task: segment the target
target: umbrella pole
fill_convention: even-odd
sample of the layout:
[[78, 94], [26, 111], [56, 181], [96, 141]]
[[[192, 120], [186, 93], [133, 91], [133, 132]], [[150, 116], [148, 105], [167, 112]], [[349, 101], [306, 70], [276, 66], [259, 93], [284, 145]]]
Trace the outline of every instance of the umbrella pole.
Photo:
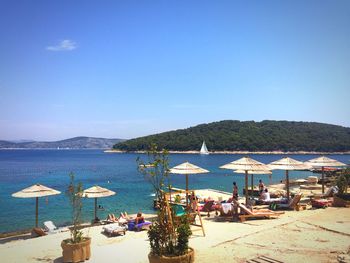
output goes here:
[[97, 220], [97, 198], [95, 198], [95, 210], [94, 214], [95, 218], [94, 216], [95, 223]]
[[186, 173], [186, 209], [188, 206], [188, 176]]
[[254, 187], [253, 180], [254, 176], [255, 175], [251, 174], [251, 195], [253, 198], [254, 192]]
[[35, 226], [38, 227], [38, 197], [36, 197], [36, 217]]
[[322, 193], [323, 195], [325, 191], [324, 182], [324, 166], [322, 166]]
[[288, 202], [290, 197], [289, 188], [289, 173], [287, 169], [286, 172], [286, 184], [287, 196]]
[[248, 203], [248, 172], [246, 169], [245, 174], [245, 192], [246, 206]]

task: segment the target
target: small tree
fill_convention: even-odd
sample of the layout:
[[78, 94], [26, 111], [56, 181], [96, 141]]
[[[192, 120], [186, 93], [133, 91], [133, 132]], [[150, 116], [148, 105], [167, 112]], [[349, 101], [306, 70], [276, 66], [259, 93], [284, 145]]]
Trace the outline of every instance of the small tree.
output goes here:
[[168, 151], [165, 150], [159, 151], [156, 145], [152, 144], [147, 154], [148, 158], [148, 162], [144, 162], [138, 158], [137, 160], [139, 172], [144, 175], [145, 179], [149, 181], [153, 187], [159, 206], [159, 210], [157, 216], [157, 220], [153, 223], [148, 232], [148, 236], [150, 241], [151, 250], [151, 254], [159, 256], [176, 256], [185, 254], [188, 249], [188, 241], [189, 237], [192, 233], [189, 224], [187, 216], [185, 215], [178, 220], [173, 220], [174, 216], [174, 213], [170, 214], [167, 208], [167, 201], [164, 193], [167, 187], [170, 187], [169, 174], [169, 164]]
[[72, 211], [72, 215], [73, 229], [72, 227], [70, 231], [71, 233], [71, 238], [68, 242], [75, 244], [75, 243], [79, 243], [83, 241], [83, 233], [79, 228], [79, 227], [81, 223], [82, 207], [83, 207], [82, 202], [82, 196], [83, 188], [81, 183], [79, 181], [78, 185], [75, 181], [75, 177], [73, 173], [69, 173], [70, 179], [70, 183], [66, 194], [69, 198], [71, 206]]
[[345, 194], [347, 193], [347, 189], [350, 182], [350, 168], [347, 168], [343, 170], [342, 171], [338, 178], [336, 182], [336, 184], [339, 190], [339, 194]]

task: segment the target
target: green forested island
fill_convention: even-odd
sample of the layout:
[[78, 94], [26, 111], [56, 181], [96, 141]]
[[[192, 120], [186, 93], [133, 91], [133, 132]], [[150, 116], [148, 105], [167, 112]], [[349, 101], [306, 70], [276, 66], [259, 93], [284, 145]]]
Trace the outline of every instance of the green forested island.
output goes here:
[[341, 152], [350, 151], [350, 128], [334, 125], [313, 122], [273, 121], [267, 120], [262, 122], [246, 121], [225, 120], [183, 129], [137, 138], [118, 143], [113, 146], [114, 150], [132, 151], [143, 150], [147, 150], [152, 143], [156, 143], [159, 147], [174, 151], [184, 151], [199, 150], [203, 141], [205, 141], [209, 151], [298, 151]]

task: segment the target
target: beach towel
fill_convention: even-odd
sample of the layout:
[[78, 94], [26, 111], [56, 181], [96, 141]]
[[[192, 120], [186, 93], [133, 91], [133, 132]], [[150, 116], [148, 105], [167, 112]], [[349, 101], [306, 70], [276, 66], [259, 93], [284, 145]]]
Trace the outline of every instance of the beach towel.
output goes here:
[[232, 207], [231, 203], [222, 203], [221, 206], [222, 204], [222, 209], [224, 214], [228, 214], [232, 209]]
[[326, 199], [315, 199], [311, 200], [312, 207], [315, 208], [325, 208], [329, 206], [331, 202], [332, 201], [330, 201]]
[[143, 229], [147, 229], [152, 223], [148, 221], [145, 221], [136, 225], [135, 222], [136, 221], [129, 221], [128, 224], [128, 230], [135, 231], [139, 231]]

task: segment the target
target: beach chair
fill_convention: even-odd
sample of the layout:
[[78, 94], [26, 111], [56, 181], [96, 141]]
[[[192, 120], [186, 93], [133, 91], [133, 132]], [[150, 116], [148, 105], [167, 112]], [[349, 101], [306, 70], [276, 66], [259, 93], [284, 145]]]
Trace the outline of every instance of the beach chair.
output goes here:
[[233, 215], [233, 207], [231, 203], [221, 203], [220, 206], [219, 210], [220, 212], [220, 216], [223, 217], [232, 217]]
[[299, 194], [295, 194], [295, 196], [290, 201], [288, 204], [277, 204], [276, 209], [292, 210], [296, 210], [299, 203], [301, 199], [302, 195], [301, 193], [297, 193]]
[[214, 204], [214, 200], [209, 200], [211, 201], [207, 201], [204, 205], [204, 206], [200, 208], [200, 212], [207, 212], [207, 216], [210, 217], [210, 212], [216, 210], [213, 208]]
[[59, 232], [57, 227], [56, 227], [52, 221], [46, 221], [42, 224], [44, 224], [44, 230], [49, 234], [55, 233]]
[[112, 236], [121, 234], [125, 235], [126, 233], [127, 227], [125, 226], [121, 226], [117, 223], [113, 224], [110, 224], [103, 227], [103, 232], [109, 236], [111, 237]]
[[338, 193], [338, 189], [339, 190], [337, 186], [331, 186], [331, 187], [327, 189], [327, 191], [323, 194], [314, 194], [309, 196], [310, 198], [315, 199], [321, 199], [331, 197], [333, 197], [334, 194]]
[[243, 212], [246, 214], [241, 214], [238, 216], [241, 222], [243, 222], [248, 218], [268, 218], [268, 219], [272, 218], [276, 218], [285, 212], [277, 212], [267, 209], [256, 210], [252, 210], [252, 211], [249, 209], [244, 205], [236, 201], [234, 201], [240, 208], [242, 213]]
[[48, 234], [44, 231], [45, 230], [39, 227], [34, 227], [31, 232], [31, 236], [34, 237], [44, 236]]

